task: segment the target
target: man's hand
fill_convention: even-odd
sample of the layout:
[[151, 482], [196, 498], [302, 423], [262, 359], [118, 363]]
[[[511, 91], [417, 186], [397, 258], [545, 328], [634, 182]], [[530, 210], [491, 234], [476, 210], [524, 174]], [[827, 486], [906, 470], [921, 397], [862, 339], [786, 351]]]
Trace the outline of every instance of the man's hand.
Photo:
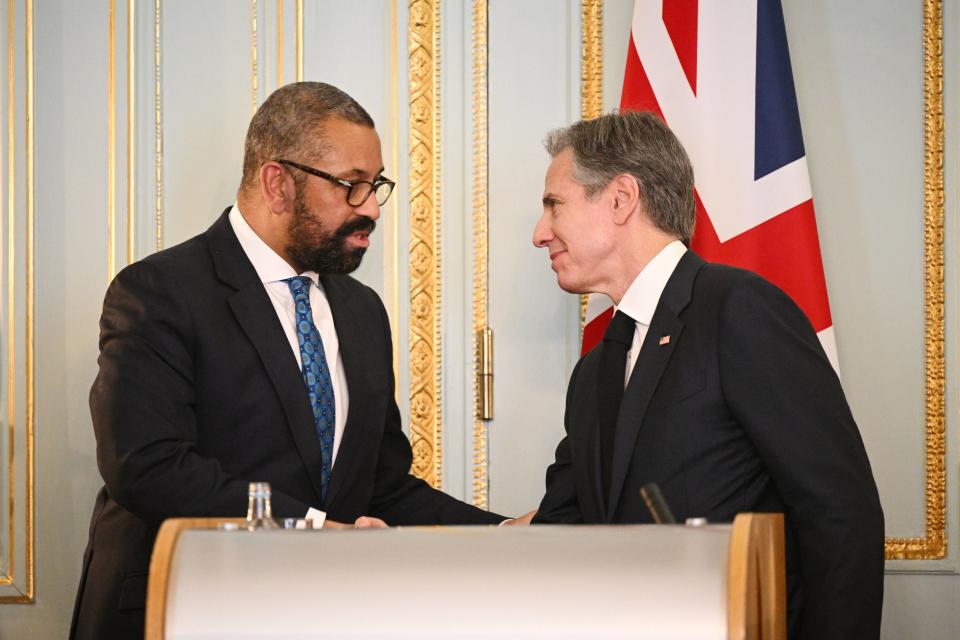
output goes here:
[[504, 522], [504, 526], [521, 526], [530, 525], [532, 518], [536, 515], [537, 511], [535, 508], [534, 510], [530, 511], [522, 516], [509, 520]]
[[388, 528], [388, 525], [381, 519], [369, 516], [361, 516], [354, 522], [354, 527], [359, 529], [366, 528], [379, 529]]
[[388, 525], [382, 520], [378, 518], [367, 516], [361, 516], [352, 524], [343, 523], [332, 520], [328, 518], [325, 520], [322, 528], [337, 529], [348, 529], [355, 528], [359, 529], [366, 528], [388, 528]]

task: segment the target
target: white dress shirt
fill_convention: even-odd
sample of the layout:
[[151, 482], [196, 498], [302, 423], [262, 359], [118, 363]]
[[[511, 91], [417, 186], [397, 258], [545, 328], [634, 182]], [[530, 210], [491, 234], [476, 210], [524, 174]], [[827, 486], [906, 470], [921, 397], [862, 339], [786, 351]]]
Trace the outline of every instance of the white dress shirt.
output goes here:
[[635, 320], [635, 330], [632, 345], [628, 353], [623, 386], [626, 387], [636, 362], [641, 347], [645, 338], [654, 312], [667, 282], [687, 249], [682, 242], [676, 240], [664, 247], [642, 270], [628, 288], [616, 309], [623, 312]]
[[[306, 271], [300, 274], [266, 244], [246, 222], [235, 203], [229, 214], [229, 221], [246, 255], [253, 265], [271, 301], [285, 333], [298, 367], [301, 367], [301, 356], [296, 330], [296, 314], [294, 300], [285, 279], [298, 276], [306, 276], [314, 283], [308, 290], [313, 319], [321, 338], [332, 381], [335, 406], [335, 427], [331, 467], [335, 464], [340, 443], [342, 439], [349, 407], [349, 397], [344, 367], [331, 309], [318, 275], [315, 271]], [[324, 512], [311, 508], [305, 517], [314, 519], [316, 526], [321, 526], [325, 518]]]

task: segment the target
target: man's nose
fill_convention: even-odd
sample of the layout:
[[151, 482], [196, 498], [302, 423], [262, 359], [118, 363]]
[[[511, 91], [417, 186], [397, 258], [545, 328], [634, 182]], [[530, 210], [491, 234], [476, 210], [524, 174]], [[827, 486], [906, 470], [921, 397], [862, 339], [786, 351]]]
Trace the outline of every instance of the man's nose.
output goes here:
[[545, 211], [535, 226], [533, 237], [533, 244], [539, 248], [545, 247], [553, 238], [552, 228], [546, 212]]
[[377, 201], [375, 192], [370, 194], [370, 195], [363, 204], [356, 208], [356, 214], [364, 216], [376, 221], [380, 216], [380, 206]]

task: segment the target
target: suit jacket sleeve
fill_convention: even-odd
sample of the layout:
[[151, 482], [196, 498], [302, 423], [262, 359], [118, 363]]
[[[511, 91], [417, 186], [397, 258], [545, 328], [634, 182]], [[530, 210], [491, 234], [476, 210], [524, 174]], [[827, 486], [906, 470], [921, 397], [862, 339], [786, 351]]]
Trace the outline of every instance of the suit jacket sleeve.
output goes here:
[[[98, 466], [111, 496], [126, 509], [146, 521], [158, 522], [167, 517], [204, 516], [242, 516], [246, 510], [247, 481], [227, 474], [216, 459], [205, 457], [198, 451], [198, 423], [194, 412], [195, 394], [192, 353], [193, 320], [176, 287], [157, 265], [148, 261], [129, 266], [118, 275], [107, 291], [101, 322], [99, 373], [90, 392], [90, 403], [96, 437]], [[274, 514], [304, 515], [310, 505], [274, 491], [272, 498]]]
[[720, 333], [720, 369], [723, 392], [733, 414], [751, 438], [787, 508], [787, 525], [797, 541], [803, 596], [800, 626], [803, 638], [879, 638], [884, 562], [884, 522], [878, 494], [864, 446], [838, 379], [806, 317], [785, 293], [757, 277], [736, 284], [723, 306]]
[[565, 410], [565, 429], [567, 434], [560, 442], [556, 450], [554, 463], [549, 466], [546, 473], [546, 491], [532, 523], [537, 524], [578, 524], [584, 522], [576, 491], [574, 469], [571, 451], [570, 439], [571, 401], [582, 359], [581, 359], [574, 369], [568, 387]]
[[[422, 480], [411, 475], [412, 453], [410, 441], [401, 429], [400, 413], [394, 398], [395, 379], [390, 369], [388, 389], [389, 401], [380, 446], [370, 513], [391, 525], [464, 524], [499, 524], [506, 517], [474, 507], [433, 488]], [[382, 328], [386, 337], [386, 362], [392, 362], [392, 345], [388, 318], [382, 304], [377, 298], [376, 305], [380, 315]]]

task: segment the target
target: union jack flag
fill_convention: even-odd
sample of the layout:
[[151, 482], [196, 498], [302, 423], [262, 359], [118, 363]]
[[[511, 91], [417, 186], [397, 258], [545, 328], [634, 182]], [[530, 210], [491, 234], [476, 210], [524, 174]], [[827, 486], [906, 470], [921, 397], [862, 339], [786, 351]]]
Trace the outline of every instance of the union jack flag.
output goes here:
[[[635, 0], [620, 109], [645, 110], [659, 114], [683, 143], [692, 161], [695, 175], [697, 221], [691, 248], [707, 260], [745, 268], [759, 274], [788, 293], [810, 319], [834, 368], [839, 369], [782, 8], [779, 0], [741, 0], [722, 2], [690, 0]], [[593, 293], [589, 299], [581, 352], [586, 353], [600, 341], [613, 311], [610, 299]]]

